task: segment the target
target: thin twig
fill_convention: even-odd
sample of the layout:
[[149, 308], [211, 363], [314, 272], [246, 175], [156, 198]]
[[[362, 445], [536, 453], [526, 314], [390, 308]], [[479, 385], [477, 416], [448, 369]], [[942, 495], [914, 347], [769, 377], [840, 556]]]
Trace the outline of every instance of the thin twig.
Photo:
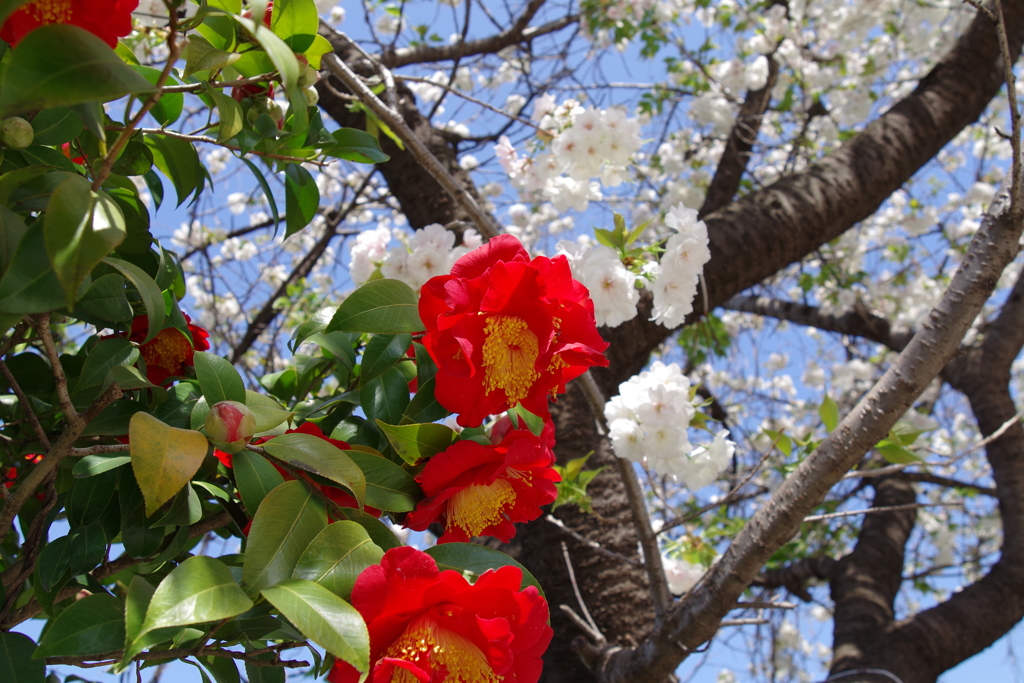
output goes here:
[[1013, 72], [1014, 60], [1010, 51], [1006, 29], [1005, 16], [1001, 0], [994, 0], [996, 19], [996, 28], [1003, 65], [1004, 77], [1007, 89], [1007, 97], [1010, 111], [1011, 133], [1010, 142], [1013, 156], [1012, 163], [1011, 212], [1015, 214], [1021, 211], [1021, 158], [1020, 117], [1015, 86], [1016, 77]]
[[130, 452], [130, 445], [126, 444], [115, 444], [105, 445], [101, 444], [83, 448], [71, 448], [70, 456], [83, 456], [100, 454], [119, 453]]
[[923, 507], [961, 507], [961, 503], [936, 503], [930, 504], [912, 503], [892, 506], [876, 507], [871, 507], [859, 510], [839, 512], [818, 515], [808, 516], [803, 519], [803, 523], [815, 522], [844, 517], [853, 516], [864, 514], [871, 514], [916, 509]]
[[13, 374], [8, 367], [7, 364], [0, 360], [0, 370], [6, 379], [19, 402], [23, 410], [37, 437], [47, 451], [50, 449], [50, 442], [48, 437], [33, 409], [31, 404]]
[[554, 525], [578, 542], [583, 544], [603, 555], [611, 559], [624, 562], [636, 566], [642, 566], [642, 563], [634, 559], [609, 550], [598, 543], [585, 537], [566, 525], [560, 520], [550, 514], [544, 515], [544, 520]]
[[58, 402], [65, 415], [65, 419], [71, 424], [76, 424], [79, 419], [79, 415], [70, 398], [68, 390], [68, 384], [53, 337], [50, 325], [49, 314], [43, 314], [33, 319], [36, 331], [43, 343], [45, 351], [51, 366], [51, 371], [55, 380]]
[[545, 130], [528, 120], [478, 99], [464, 93], [457, 88], [447, 84], [433, 81], [428, 78], [398, 75], [397, 79], [401, 81], [416, 82], [432, 85], [443, 89], [459, 97], [531, 128], [544, 135], [550, 135], [550, 131]]
[[[303, 646], [302, 643], [288, 642], [265, 648], [246, 652], [241, 652], [219, 649], [207, 649], [205, 645], [187, 648], [180, 648], [160, 651], [140, 653], [131, 659], [137, 662], [150, 660], [181, 659], [191, 656], [213, 656], [245, 661], [256, 666], [278, 666], [286, 668], [296, 668], [310, 665], [306, 662], [290, 660], [272, 661], [255, 659], [260, 655]], [[107, 665], [119, 661], [123, 651], [113, 651], [100, 654], [46, 657], [46, 664], [78, 665], [87, 668]]]
[[[630, 461], [615, 456], [616, 462], [627, 493], [636, 529], [644, 555], [644, 565], [648, 575], [657, 622], [661, 620], [672, 601], [657, 539], [652, 527], [640, 483]], [[579, 378], [579, 382], [603, 437], [607, 438], [607, 426], [604, 415], [605, 397], [588, 369]]]
[[168, 53], [164, 67], [155, 84], [155, 90], [146, 100], [141, 108], [130, 120], [108, 151], [95, 174], [92, 185], [92, 190], [97, 192], [109, 175], [121, 151], [127, 144], [133, 133], [146, 114], [158, 103], [162, 96], [164, 86], [180, 53], [180, 47], [177, 41], [177, 17], [175, 12], [169, 12], [170, 23], [167, 38]]
[[51, 447], [44, 458], [31, 469], [25, 478], [11, 494], [4, 499], [3, 507], [0, 511], [0, 545], [4, 541], [12, 526], [14, 520], [27, 500], [34, 492], [56, 469], [62, 460], [70, 454], [74, 443], [91, 420], [95, 418], [108, 405], [122, 396], [120, 388], [115, 382], [102, 394], [92, 406], [73, 423], [69, 422], [58, 439]]
[[[193, 135], [160, 128], [136, 128], [135, 131], [146, 134], [157, 135], [193, 142], [198, 142], [216, 145], [232, 151], [241, 152], [241, 147], [219, 142], [215, 138], [201, 135]], [[307, 158], [262, 152], [254, 149], [245, 153], [263, 157], [299, 163], [308, 163], [322, 167], [328, 163]], [[126, 130], [124, 126], [110, 125], [105, 128], [113, 131]]]
[[[344, 62], [333, 53], [324, 56], [322, 63], [340, 80], [379, 118], [387, 124], [406, 146], [414, 157], [438, 182], [466, 212], [476, 225], [479, 232], [486, 240], [496, 236], [502, 231], [495, 220], [478, 205], [476, 201], [424, 144], [407, 125], [402, 117], [377, 97]], [[352, 41], [343, 34], [337, 33], [341, 38], [352, 45]]]
[[[107, 562], [89, 572], [90, 576], [100, 582], [107, 578], [127, 569], [146, 562], [149, 558], [134, 558], [125, 554], [112, 561]], [[232, 520], [230, 513], [224, 511], [189, 526], [189, 538], [195, 538], [229, 524]], [[17, 610], [7, 622], [0, 622], [0, 628], [7, 630], [39, 614], [42, 610], [36, 599], [32, 598], [27, 604]], [[79, 591], [80, 586], [62, 588], [55, 597], [52, 603], [56, 604], [73, 596]], [[168, 535], [165, 540], [154, 556], [164, 551], [174, 539], [173, 535]]]
[[596, 645], [603, 646], [607, 643], [606, 639], [593, 619], [586, 605], [580, 592], [566, 543], [562, 540], [561, 545], [563, 555], [572, 587], [582, 612], [590, 628], [592, 639]]
[[249, 78], [245, 78], [231, 81], [205, 82], [189, 84], [171, 85], [166, 86], [162, 88], [163, 93], [176, 93], [197, 92], [203, 90], [206, 85], [221, 89], [269, 82], [280, 78], [279, 74], [275, 72]]

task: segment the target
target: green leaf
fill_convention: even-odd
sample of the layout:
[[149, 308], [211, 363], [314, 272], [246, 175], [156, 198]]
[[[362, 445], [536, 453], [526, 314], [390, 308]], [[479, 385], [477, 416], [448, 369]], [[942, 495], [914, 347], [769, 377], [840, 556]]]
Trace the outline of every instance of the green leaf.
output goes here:
[[284, 90], [288, 93], [291, 104], [291, 113], [295, 118], [293, 125], [293, 131], [305, 130], [308, 123], [306, 116], [307, 103], [297, 85], [299, 73], [299, 65], [294, 52], [291, 48], [268, 28], [259, 22], [235, 15], [233, 19], [248, 30], [255, 40], [266, 52], [272, 63], [279, 73]]
[[197, 471], [208, 451], [208, 443], [206, 437], [197, 431], [180, 429], [168, 426], [148, 413], [140, 412], [132, 416], [129, 429], [129, 433], [133, 472], [146, 502], [146, 515], [150, 516], [183, 488]]
[[294, 333], [292, 338], [288, 345], [289, 350], [294, 353], [298, 347], [304, 341], [313, 335], [323, 331], [329, 323], [337, 309], [334, 307], [327, 307], [319, 310], [299, 326]]
[[543, 589], [532, 574], [522, 565], [507, 555], [497, 550], [481, 545], [469, 543], [456, 543], [452, 542], [434, 546], [424, 551], [434, 559], [441, 571], [449, 569], [464, 573], [469, 572], [478, 576], [490, 569], [495, 569], [505, 566], [511, 566], [519, 568], [522, 572], [522, 582], [521, 587], [534, 586], [543, 597]]
[[198, 624], [230, 618], [246, 611], [252, 607], [253, 603], [235, 581], [228, 567], [218, 560], [204, 556], [198, 555], [186, 560], [168, 574], [158, 586], [149, 603], [144, 622], [136, 640], [151, 631], [161, 628]]
[[36, 650], [36, 644], [30, 637], [14, 632], [0, 632], [0, 680], [12, 683], [42, 683], [46, 674], [45, 663], [41, 660], [34, 660], [33, 656]]
[[185, 53], [186, 67], [183, 74], [185, 78], [199, 71], [213, 71], [223, 69], [233, 64], [242, 56], [237, 53], [229, 52], [217, 48], [201, 35], [194, 33], [189, 35], [189, 42]]
[[837, 426], [839, 422], [839, 413], [837, 404], [827, 394], [818, 411], [821, 418], [828, 432], [832, 432]]
[[411, 335], [406, 333], [392, 335], [382, 334], [372, 335], [366, 345], [360, 365], [360, 384], [363, 385], [381, 375], [392, 367], [404, 357], [411, 343]]
[[373, 543], [385, 551], [404, 545], [384, 522], [364, 511], [353, 508], [342, 507], [340, 508], [332, 508], [332, 515], [339, 513], [343, 515], [340, 519], [351, 521], [363, 527], [368, 534]]
[[246, 164], [255, 177], [262, 189], [269, 205], [271, 212], [271, 216], [274, 220], [275, 232], [280, 221], [279, 213], [276, 202], [270, 187], [263, 174], [255, 164], [242, 156], [241, 161]]
[[884, 459], [893, 464], [908, 464], [922, 461], [922, 459], [912, 451], [900, 444], [884, 439], [875, 446], [875, 450], [882, 455]]
[[66, 501], [66, 510], [69, 523], [72, 527], [86, 525], [97, 520], [104, 511], [115, 492], [118, 476], [118, 472], [109, 469], [90, 477], [82, 478], [72, 484], [70, 493]]
[[397, 280], [381, 279], [368, 282], [353, 292], [342, 302], [328, 326], [326, 332], [340, 331], [365, 332], [381, 334], [409, 332], [414, 333], [425, 329], [420, 319], [418, 309], [418, 296], [408, 285]]
[[124, 218], [116, 203], [104, 194], [92, 192], [88, 180], [78, 176], [71, 176], [59, 185], [51, 197], [43, 222], [47, 252], [58, 278], [62, 284], [69, 308], [73, 306], [80, 285], [93, 268], [123, 240], [126, 234]]
[[362, 163], [382, 163], [387, 161], [391, 158], [381, 151], [379, 143], [376, 137], [365, 131], [351, 128], [340, 128], [332, 133], [336, 144], [324, 150], [327, 154], [350, 161]]
[[300, 433], [280, 435], [265, 443], [262, 447], [271, 455], [298, 468], [327, 478], [349, 489], [360, 505], [364, 505], [366, 493], [366, 479], [363, 472], [347, 454], [326, 440], [312, 435]]
[[334, 48], [326, 38], [318, 34], [314, 38], [312, 44], [303, 53], [307, 58], [309, 65], [313, 68], [319, 71], [321, 67], [322, 56], [333, 52]]
[[366, 384], [360, 391], [360, 403], [368, 419], [372, 421], [379, 419], [391, 425], [400, 422], [402, 414], [410, 403], [408, 381], [398, 368], [392, 368], [379, 377]]
[[389, 425], [378, 420], [377, 423], [399, 456], [410, 465], [415, 465], [424, 458], [428, 458], [447, 449], [457, 438], [458, 434], [447, 425], [430, 423], [422, 424], [396, 425]]
[[404, 411], [404, 419], [416, 423], [425, 423], [443, 419], [449, 415], [449, 411], [439, 404], [434, 397], [435, 377], [431, 378], [425, 382], [420, 382], [418, 391]]
[[[182, 113], [184, 105], [184, 93], [164, 92], [149, 112], [163, 128], [176, 122]], [[149, 82], [155, 86], [162, 73], [160, 69], [140, 65], [131, 67]], [[169, 73], [165, 85], [180, 85], [180, 81]]]
[[160, 289], [150, 276], [138, 266], [117, 258], [107, 257], [102, 261], [117, 270], [137, 289], [145, 306], [148, 320], [148, 331], [143, 343], [149, 342], [162, 330], [165, 314], [165, 308], [163, 295]]
[[175, 188], [179, 207], [200, 184], [203, 176], [203, 171], [197, 152], [190, 141], [156, 134], [146, 134], [143, 139], [153, 154], [154, 163], [161, 172], [170, 179]]
[[74, 317], [83, 316], [105, 322], [128, 322], [132, 320], [134, 315], [127, 298], [124, 278], [116, 273], [110, 273], [95, 280], [85, 294], [77, 303], [73, 312]]
[[118, 365], [110, 369], [105, 379], [101, 389], [106, 390], [111, 384], [116, 382], [121, 389], [126, 391], [153, 388], [157, 386], [151, 382], [134, 366]]
[[220, 402], [228, 400], [246, 403], [246, 392], [241, 377], [232, 364], [223, 358], [211, 353], [197, 351], [194, 355], [195, 369], [199, 384], [207, 401], [208, 405], [213, 406]]
[[364, 620], [358, 611], [346, 602], [317, 583], [300, 579], [290, 579], [262, 590], [263, 595], [308, 638], [336, 657], [347, 662], [361, 672], [369, 670], [369, 637]]
[[270, 29], [279, 37], [296, 53], [302, 53], [311, 47], [318, 30], [319, 20], [316, 6], [313, 0], [279, 0], [275, 2]]
[[93, 477], [107, 471], [118, 468], [131, 461], [130, 456], [124, 455], [89, 455], [81, 459], [73, 468], [72, 473], [75, 478], [86, 478]]
[[521, 420], [530, 431], [536, 436], [540, 436], [543, 431], [545, 424], [545, 419], [532, 413], [523, 407], [521, 403], [517, 403], [515, 407], [511, 408], [507, 411], [510, 417], [519, 429], [520, 427], [518, 423]]
[[36, 569], [41, 586], [45, 591], [49, 591], [61, 581], [66, 574], [71, 561], [69, 536], [63, 536], [53, 540], [44, 547], [38, 557]]
[[225, 143], [235, 137], [244, 127], [244, 117], [241, 107], [238, 102], [218, 89], [210, 87], [207, 92], [212, 98], [217, 108], [220, 119], [218, 124], [217, 143]]
[[85, 526], [73, 529], [69, 535], [68, 547], [71, 558], [68, 570], [68, 577], [80, 575], [92, 570], [102, 562], [106, 548], [106, 537], [102, 524], [97, 520]]
[[32, 120], [34, 135], [33, 143], [37, 145], [54, 146], [69, 142], [77, 137], [81, 132], [83, 127], [79, 118], [71, 108], [61, 107], [54, 107], [41, 110]]
[[284, 478], [271, 463], [259, 454], [244, 450], [232, 456], [232, 465], [238, 490], [247, 511], [250, 515], [254, 515], [267, 495], [284, 482]]
[[102, 384], [110, 370], [115, 366], [133, 364], [139, 357], [139, 351], [128, 339], [121, 337], [112, 337], [99, 340], [87, 356], [75, 390], [79, 391], [86, 388]]
[[314, 497], [307, 485], [301, 481], [293, 480], [281, 484], [265, 497], [255, 515], [248, 539], [243, 565], [243, 580], [251, 594], [256, 594], [266, 588], [289, 578], [306, 547], [327, 525], [326, 514], [322, 503]]
[[57, 616], [44, 633], [34, 657], [38, 659], [48, 656], [67, 656], [105, 653], [121, 649], [125, 638], [124, 615], [124, 604], [118, 599], [108, 594], [93, 594], [76, 601]]
[[366, 478], [366, 505], [391, 512], [406, 512], [414, 509], [417, 501], [422, 496], [422, 491], [411, 474], [383, 456], [355, 450], [346, 452], [363, 472]]
[[164, 530], [160, 527], [151, 529], [145, 513], [145, 501], [131, 468], [127, 468], [120, 473], [119, 486], [119, 504], [121, 515], [121, 538], [126, 551], [132, 558], [144, 558], [156, 553], [164, 539]]
[[320, 205], [320, 194], [315, 180], [309, 172], [301, 166], [293, 163], [287, 165], [285, 169], [286, 215], [286, 238], [306, 227], [316, 215]]
[[47, 255], [45, 245], [45, 236], [43, 230], [36, 229], [28, 231], [20, 242], [11, 260], [11, 265], [0, 281], [0, 315], [17, 315], [45, 312], [63, 307], [65, 301], [64, 292]]
[[137, 94], [153, 92], [153, 85], [129, 67], [99, 38], [82, 28], [66, 24], [47, 24], [33, 31], [22, 40], [14, 51], [3, 78], [3, 88], [0, 92], [0, 116], [6, 117], [13, 113], [49, 106], [112, 100], [127, 94]]
[[379, 564], [383, 556], [383, 550], [372, 542], [366, 530], [356, 522], [342, 520], [328, 525], [306, 548], [293, 571], [292, 578], [309, 580], [320, 584], [336, 595], [347, 600], [350, 595], [356, 579], [361, 572], [369, 566]]
[[256, 420], [256, 435], [271, 430], [294, 417], [295, 413], [285, 409], [276, 401], [272, 398], [246, 389], [246, 405], [252, 412]]

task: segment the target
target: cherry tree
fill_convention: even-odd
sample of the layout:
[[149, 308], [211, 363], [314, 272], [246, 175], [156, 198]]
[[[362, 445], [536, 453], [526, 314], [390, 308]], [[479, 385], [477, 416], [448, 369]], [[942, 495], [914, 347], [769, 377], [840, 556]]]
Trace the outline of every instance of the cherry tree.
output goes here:
[[[930, 681], [1001, 639], [1024, 615], [1018, 557], [1024, 435], [1015, 398], [1019, 384], [1021, 179], [1015, 64], [1024, 40], [1024, 10], [1018, 2], [656, 1], [373, 3], [111, 2], [109, 23], [75, 3], [6, 3], [0, 180], [5, 236], [0, 312], [4, 319], [4, 600], [0, 618], [17, 676], [43, 676], [43, 664], [127, 666], [182, 657], [218, 676], [243, 661], [249, 678], [301, 664], [280, 656], [309, 640], [330, 656], [312, 669], [333, 681], [378, 680], [667, 681], [719, 642], [741, 643], [750, 669], [721, 673], [719, 680]], [[219, 590], [216, 608], [180, 618], [171, 606], [204, 590]], [[438, 606], [457, 606], [505, 626], [470, 627]], [[51, 620], [37, 644], [14, 632], [34, 616]], [[78, 54], [106, 65], [53, 77]], [[70, 530], [47, 544], [47, 528], [62, 511]], [[238, 555], [208, 549], [212, 532], [241, 548]], [[424, 532], [428, 554], [404, 546], [408, 530]], [[413, 654], [419, 638], [436, 649]]]

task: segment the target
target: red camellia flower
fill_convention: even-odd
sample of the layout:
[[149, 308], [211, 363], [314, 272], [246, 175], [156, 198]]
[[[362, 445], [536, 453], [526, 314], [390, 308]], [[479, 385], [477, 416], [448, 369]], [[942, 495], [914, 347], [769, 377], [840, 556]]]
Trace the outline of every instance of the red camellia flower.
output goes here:
[[[362, 571], [355, 583], [351, 601], [366, 621], [370, 637], [371, 667], [367, 683], [537, 683], [542, 670], [541, 657], [552, 637], [547, 604], [532, 585], [521, 591], [522, 571], [509, 566], [486, 572], [472, 585], [460, 573], [450, 570], [440, 572], [431, 556], [408, 546], [386, 551], [381, 562]], [[352, 666], [338, 659], [327, 679], [331, 683], [357, 683], [360, 675]]]
[[153, 384], [162, 385], [171, 377], [184, 376], [186, 367], [194, 367], [194, 350], [205, 351], [211, 347], [208, 341], [209, 334], [205, 329], [191, 323], [191, 317], [185, 316], [192, 339], [192, 343], [178, 328], [168, 328], [161, 330], [150, 342], [142, 343], [147, 336], [148, 322], [145, 316], [135, 317], [132, 322], [129, 340], [140, 344], [139, 350], [146, 365], [147, 377]]
[[0, 37], [13, 47], [34, 29], [47, 24], [68, 24], [80, 27], [102, 39], [112, 48], [116, 47], [118, 38], [129, 34], [132, 29], [131, 13], [138, 7], [138, 0], [32, 0], [13, 12], [0, 29]]
[[425, 530], [434, 521], [442, 521], [446, 532], [437, 542], [468, 542], [473, 536], [488, 535], [507, 543], [515, 534], [515, 523], [529, 522], [541, 516], [540, 507], [554, 501], [558, 495], [554, 484], [561, 478], [551, 466], [554, 462], [553, 447], [554, 427], [549, 421], [540, 439], [527, 429], [508, 430], [497, 445], [485, 446], [471, 440], [459, 441], [430, 459], [416, 480], [420, 483], [427, 497], [406, 517], [405, 526], [414, 530]]
[[450, 275], [434, 277], [423, 286], [418, 310], [427, 331], [422, 341], [437, 364], [435, 397], [442, 406], [457, 414], [460, 426], [478, 427], [486, 416], [504, 411], [520, 402], [528, 411], [547, 416], [547, 400], [591, 366], [609, 364], [602, 354], [608, 345], [597, 332], [592, 301], [585, 286], [573, 279], [566, 257], [530, 259], [518, 239], [504, 234], [457, 260]]

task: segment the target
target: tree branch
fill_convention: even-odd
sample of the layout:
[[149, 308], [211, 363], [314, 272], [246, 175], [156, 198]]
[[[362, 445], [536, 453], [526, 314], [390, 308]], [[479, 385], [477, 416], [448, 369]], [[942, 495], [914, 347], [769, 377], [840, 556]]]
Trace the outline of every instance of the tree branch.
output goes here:
[[718, 623], [772, 553], [792, 536], [809, 512], [842, 477], [897, 421], [955, 353], [961, 339], [991, 294], [1000, 274], [1018, 252], [1021, 224], [1011, 222], [1006, 194], [1000, 195], [981, 226], [943, 298], [886, 373], [808, 458], [786, 479], [769, 502], [756, 512], [723, 556], [697, 587], [672, 609], [666, 621], [639, 647], [609, 652], [597, 675], [602, 683], [625, 681], [660, 681], [670, 673], [686, 655], [714, 635]]
[[741, 107], [698, 214], [699, 219], [723, 207], [734, 199], [750, 158], [750, 154], [756, 141], [763, 116], [769, 105], [778, 74], [779, 68], [773, 55], [767, 57], [769, 68], [766, 85], [757, 91], [748, 91]]

